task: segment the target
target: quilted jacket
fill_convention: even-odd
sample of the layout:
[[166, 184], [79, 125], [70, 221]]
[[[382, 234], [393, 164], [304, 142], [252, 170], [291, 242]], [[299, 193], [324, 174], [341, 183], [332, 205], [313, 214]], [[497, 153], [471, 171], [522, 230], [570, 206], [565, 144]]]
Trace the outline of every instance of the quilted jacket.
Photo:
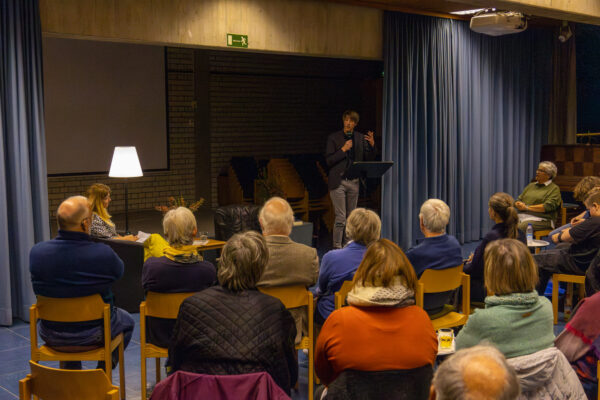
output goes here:
[[276, 383], [288, 394], [297, 379], [298, 368], [295, 351], [294, 342], [296, 331], [294, 320], [289, 312], [278, 299], [261, 293], [256, 290], [248, 290], [236, 293], [219, 286], [204, 290], [187, 299], [182, 303], [169, 345], [169, 363], [173, 372], [180, 370], [196, 373], [218, 375], [236, 375], [264, 371], [270, 374]]

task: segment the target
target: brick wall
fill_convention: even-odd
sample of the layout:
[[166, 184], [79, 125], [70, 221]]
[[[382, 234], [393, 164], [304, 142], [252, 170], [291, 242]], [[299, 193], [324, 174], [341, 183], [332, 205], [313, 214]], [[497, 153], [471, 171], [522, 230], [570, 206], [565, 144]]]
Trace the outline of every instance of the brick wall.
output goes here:
[[[180, 193], [188, 200], [195, 196], [194, 170], [195, 157], [194, 84], [194, 52], [190, 49], [167, 48], [167, 82], [169, 139], [170, 151], [169, 155], [170, 163], [170, 171], [146, 172], [143, 177], [128, 179], [129, 203], [129, 211], [151, 209], [156, 205], [165, 203], [167, 196]], [[101, 175], [88, 175], [48, 177], [49, 203], [50, 215], [54, 217], [57, 208], [61, 201], [72, 195], [83, 194], [88, 186], [97, 182], [104, 183], [111, 187], [113, 200], [110, 207], [110, 213], [118, 213], [124, 210], [124, 180], [108, 178], [106, 174]]]
[[[351, 108], [358, 110], [362, 117], [359, 130], [376, 130], [376, 83], [381, 71], [381, 63], [372, 61], [347, 60], [266, 54], [198, 50], [199, 54], [208, 59], [208, 76], [206, 88], [209, 92], [208, 112], [210, 135], [210, 169], [212, 204], [217, 204], [217, 178], [233, 156], [251, 156], [266, 158], [303, 153], [323, 153], [328, 133], [341, 129], [341, 116], [344, 110]], [[370, 86], [372, 90], [365, 90], [365, 85]]]

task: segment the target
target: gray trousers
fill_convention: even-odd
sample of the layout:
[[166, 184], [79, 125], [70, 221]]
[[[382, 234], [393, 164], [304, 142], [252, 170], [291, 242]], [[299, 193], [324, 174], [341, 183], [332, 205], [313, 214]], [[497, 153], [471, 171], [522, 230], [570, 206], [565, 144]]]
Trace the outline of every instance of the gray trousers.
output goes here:
[[335, 189], [330, 191], [330, 195], [334, 209], [335, 217], [333, 233], [333, 248], [342, 248], [343, 240], [347, 216], [356, 208], [359, 194], [359, 179], [349, 180], [343, 179], [340, 185]]

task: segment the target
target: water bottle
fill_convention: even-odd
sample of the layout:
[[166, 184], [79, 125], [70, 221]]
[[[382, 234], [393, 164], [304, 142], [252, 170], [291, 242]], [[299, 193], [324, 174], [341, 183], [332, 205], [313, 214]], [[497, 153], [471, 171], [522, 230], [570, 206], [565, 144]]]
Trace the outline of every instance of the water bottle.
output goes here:
[[526, 237], [528, 246], [529, 245], [533, 243], [533, 228], [531, 224], [528, 224], [526, 231]]

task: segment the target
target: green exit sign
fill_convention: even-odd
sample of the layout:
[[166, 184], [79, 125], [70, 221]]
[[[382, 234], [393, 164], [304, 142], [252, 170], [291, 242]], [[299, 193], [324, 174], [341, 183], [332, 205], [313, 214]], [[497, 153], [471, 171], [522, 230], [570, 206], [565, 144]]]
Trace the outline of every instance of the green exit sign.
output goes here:
[[232, 47], [247, 48], [248, 46], [248, 36], [246, 35], [232, 34], [228, 33], [227, 36], [227, 45], [228, 47]]

